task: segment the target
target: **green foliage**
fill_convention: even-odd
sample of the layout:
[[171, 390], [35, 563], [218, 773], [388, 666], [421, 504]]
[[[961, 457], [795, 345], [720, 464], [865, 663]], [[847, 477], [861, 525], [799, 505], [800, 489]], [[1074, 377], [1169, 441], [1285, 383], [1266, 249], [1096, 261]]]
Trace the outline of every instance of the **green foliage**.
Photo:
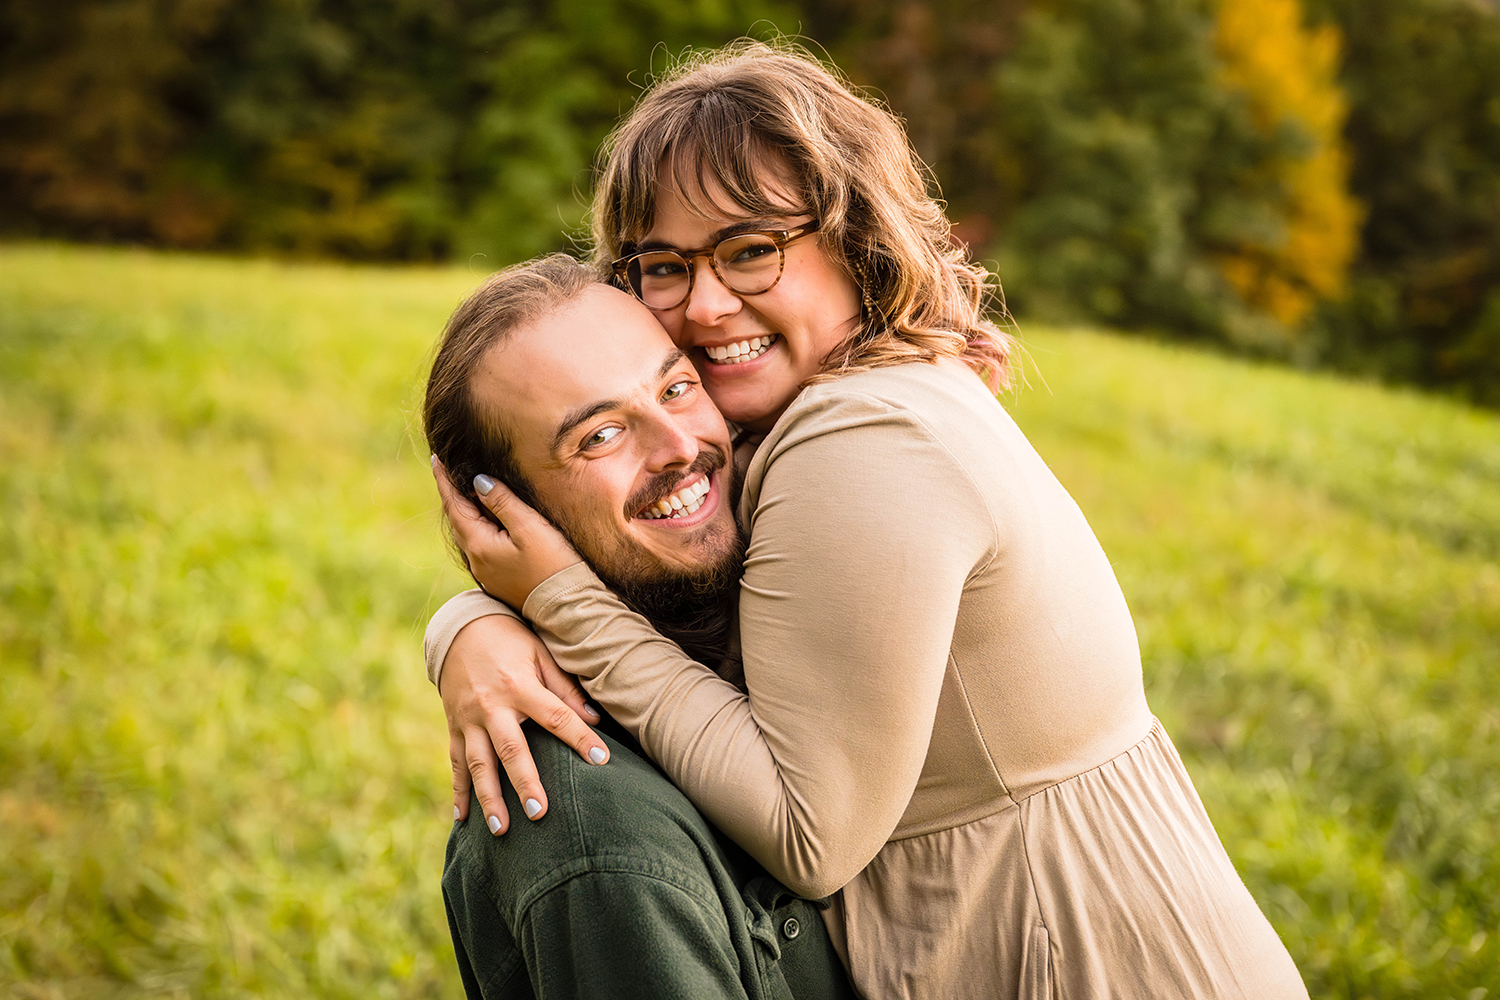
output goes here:
[[722, 43], [786, 12], [775, 0], [706, 0], [696, 3], [511, 0], [304, 0], [235, 5], [219, 0], [15, 0], [0, 13], [0, 160], [0, 225], [9, 231], [374, 258], [427, 259], [485, 253], [498, 264], [563, 246], [580, 220], [594, 151], [662, 51]]
[[[365, 259], [510, 261], [567, 245], [580, 236], [595, 147], [645, 82], [676, 53], [748, 33], [803, 32], [904, 117], [916, 149], [933, 168], [964, 243], [998, 261], [1014, 311], [1056, 319], [1076, 317], [1442, 388], [1500, 406], [1500, 13], [1487, 0], [701, 0], [681, 5], [652, 0], [303, 0], [11, 0], [0, 7], [0, 233]], [[1363, 205], [1368, 211], [1349, 275], [1350, 233]], [[1346, 98], [1348, 163], [1336, 137]], [[1337, 86], [1335, 30], [1345, 41]]]
[[[1238, 42], [1223, 46], [1220, 0], [877, 0], [809, 0], [810, 30], [860, 82], [873, 86], [905, 119], [918, 152], [935, 168], [961, 239], [998, 259], [1012, 306], [1023, 314], [1088, 317], [1172, 334], [1206, 337], [1243, 349], [1447, 388], [1493, 406], [1500, 397], [1500, 251], [1497, 242], [1500, 23], [1494, 4], [1470, 0], [1303, 0], [1314, 25], [1284, 16], [1291, 3], [1232, 2]], [[1348, 288], [1349, 229], [1359, 211], [1342, 185], [1352, 165], [1352, 195], [1367, 213]], [[1329, 83], [1334, 26], [1344, 39], [1340, 94]], [[1346, 102], [1348, 166], [1333, 137]]]
[[1194, 0], [1067, 0], [1028, 11], [1018, 46], [997, 73], [1001, 157], [1011, 185], [1010, 211], [999, 246], [1000, 270], [1014, 311], [1059, 318], [1072, 316], [1248, 343], [1275, 342], [1274, 331], [1242, 303], [1220, 273], [1214, 257], [1271, 238], [1279, 231], [1276, 187], [1258, 169], [1297, 140], [1284, 132], [1265, 136], [1253, 124], [1246, 101], [1222, 86], [1213, 46], [1214, 6]]
[[994, 121], [1001, 114], [991, 82], [997, 60], [1006, 59], [1014, 49], [1026, 0], [803, 0], [808, 19], [806, 33], [826, 44], [834, 60], [860, 85], [871, 89], [875, 97], [886, 102], [903, 120], [913, 146], [935, 175], [961, 238], [977, 249], [988, 243], [994, 221], [1005, 213], [1004, 169], [996, 145]]
[[1341, 36], [1333, 25], [1306, 26], [1300, 0], [1219, 0], [1215, 38], [1225, 86], [1246, 98], [1257, 128], [1264, 133], [1287, 131], [1302, 134], [1302, 147], [1259, 167], [1275, 179], [1280, 227], [1272, 238], [1243, 244], [1220, 254], [1220, 268], [1245, 302], [1278, 321], [1295, 337], [1318, 302], [1342, 298], [1363, 212], [1348, 192], [1349, 156], [1341, 135], [1348, 108], [1337, 80]]
[[1353, 193], [1368, 206], [1361, 257], [1348, 301], [1325, 311], [1325, 358], [1338, 366], [1455, 390], [1492, 406], [1500, 405], [1500, 71], [1500, 15], [1493, 6], [1464, 0], [1308, 0], [1309, 7], [1333, 19], [1346, 37], [1343, 81], [1352, 105], [1347, 135], [1354, 154]]
[[[431, 482], [408, 425], [428, 348], [449, 308], [479, 273], [314, 266], [15, 245], [0, 247], [0, 845], [0, 996], [451, 996], [459, 992], [437, 884], [449, 811], [442, 709], [422, 674], [418, 646], [427, 614], [465, 581], [443, 556]], [[1141, 632], [1150, 701], [1178, 743], [1226, 846], [1318, 996], [1471, 996], [1500, 977], [1500, 683], [1494, 671], [1500, 625], [1500, 418], [1447, 402], [1083, 332], [1038, 331], [1027, 339], [1045, 380], [1006, 403], [1079, 503], [1109, 551]]]

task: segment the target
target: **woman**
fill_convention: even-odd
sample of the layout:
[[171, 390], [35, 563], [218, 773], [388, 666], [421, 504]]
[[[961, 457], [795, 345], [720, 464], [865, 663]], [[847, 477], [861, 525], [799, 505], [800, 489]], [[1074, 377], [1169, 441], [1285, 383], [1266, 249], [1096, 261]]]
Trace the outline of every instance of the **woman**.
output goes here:
[[[762, 440], [749, 463], [740, 510], [750, 537], [738, 613], [745, 689], [722, 680], [630, 614], [554, 532], [469, 534], [461, 540], [484, 587], [522, 608], [558, 660], [625, 725], [702, 812], [787, 885], [807, 896], [834, 895], [828, 929], [863, 996], [1306, 996], [1291, 960], [1234, 871], [1168, 738], [1145, 705], [1134, 627], [1110, 567], [1081, 514], [991, 394], [1007, 372], [1009, 344], [981, 315], [984, 271], [962, 263], [898, 124], [801, 54], [745, 44], [690, 65], [648, 91], [611, 142], [594, 209], [598, 251], [694, 360], [723, 415]], [[438, 631], [452, 636], [473, 611], [435, 618]], [[755, 259], [779, 264], [774, 281]]]

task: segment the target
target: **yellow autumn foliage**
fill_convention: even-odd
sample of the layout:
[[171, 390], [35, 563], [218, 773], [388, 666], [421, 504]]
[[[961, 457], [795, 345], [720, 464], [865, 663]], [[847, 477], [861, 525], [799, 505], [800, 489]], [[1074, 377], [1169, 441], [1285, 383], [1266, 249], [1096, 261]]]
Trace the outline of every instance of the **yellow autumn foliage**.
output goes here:
[[1292, 124], [1311, 140], [1305, 153], [1281, 157], [1270, 166], [1283, 196], [1280, 211], [1281, 230], [1277, 237], [1245, 244], [1219, 257], [1220, 270], [1245, 302], [1292, 328], [1302, 320], [1318, 300], [1338, 297], [1344, 289], [1348, 268], [1356, 252], [1363, 208], [1348, 192], [1349, 155], [1341, 134], [1348, 109], [1337, 78], [1341, 38], [1333, 25], [1305, 26], [1300, 0], [1220, 0], [1215, 41], [1225, 85], [1245, 96], [1257, 127], [1268, 135]]

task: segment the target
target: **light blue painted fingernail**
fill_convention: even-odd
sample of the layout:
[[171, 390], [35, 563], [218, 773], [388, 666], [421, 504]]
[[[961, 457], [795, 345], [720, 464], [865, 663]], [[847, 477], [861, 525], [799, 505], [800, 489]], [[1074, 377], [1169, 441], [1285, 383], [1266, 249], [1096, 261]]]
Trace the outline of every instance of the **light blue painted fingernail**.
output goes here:
[[601, 717], [600, 713], [597, 707], [590, 702], [585, 701], [584, 706], [585, 711], [591, 715], [597, 718]]
[[487, 824], [492, 834], [497, 834], [500, 832], [501, 824], [500, 818], [492, 815], [487, 818]]
[[589, 754], [589, 759], [596, 765], [600, 765], [604, 763], [607, 757], [603, 748], [597, 746], [590, 749]]
[[533, 798], [528, 798], [525, 802], [524, 807], [527, 814], [528, 818], [535, 818], [541, 812], [542, 808], [541, 804]]
[[460, 818], [460, 811], [459, 807], [455, 804], [454, 809], [453, 818], [456, 823]]
[[473, 483], [476, 491], [480, 496], [487, 496], [493, 489], [495, 485], [495, 481], [490, 477], [484, 474], [480, 474], [474, 477]]

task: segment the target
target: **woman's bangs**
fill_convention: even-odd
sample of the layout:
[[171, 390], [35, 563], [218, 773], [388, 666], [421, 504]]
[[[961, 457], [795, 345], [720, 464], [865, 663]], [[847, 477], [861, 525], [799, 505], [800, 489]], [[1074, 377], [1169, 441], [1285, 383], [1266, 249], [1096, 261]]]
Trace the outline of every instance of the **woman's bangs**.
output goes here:
[[[786, 159], [751, 129], [738, 123], [705, 122], [701, 117], [691, 133], [667, 152], [667, 174], [671, 184], [695, 212], [705, 218], [773, 216], [799, 212], [804, 209], [801, 192], [796, 190], [793, 204], [771, 193], [769, 183], [792, 172], [785, 168]], [[799, 186], [795, 177], [787, 176], [794, 186]]]

